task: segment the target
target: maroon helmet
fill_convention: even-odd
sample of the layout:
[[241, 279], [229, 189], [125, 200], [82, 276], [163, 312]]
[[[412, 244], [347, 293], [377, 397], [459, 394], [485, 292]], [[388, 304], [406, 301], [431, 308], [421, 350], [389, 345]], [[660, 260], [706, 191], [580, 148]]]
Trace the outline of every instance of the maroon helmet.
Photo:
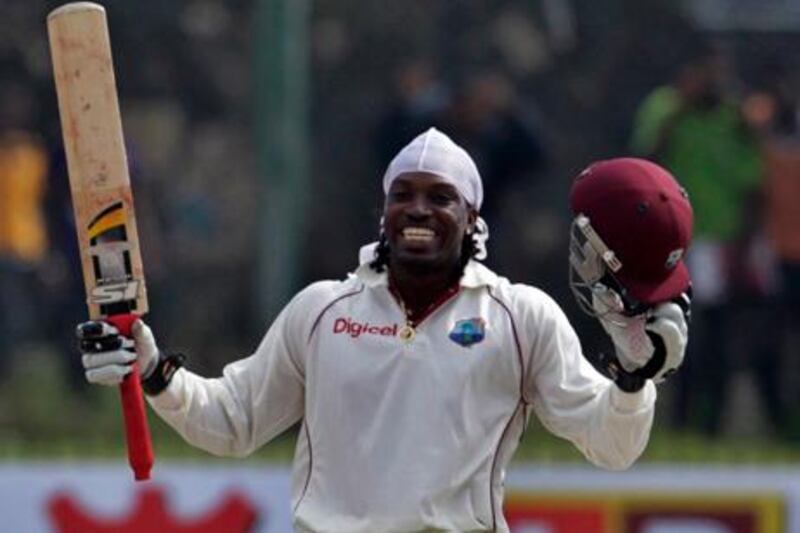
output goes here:
[[691, 240], [693, 216], [687, 193], [667, 170], [647, 160], [635, 158], [617, 158], [594, 163], [580, 173], [575, 180], [570, 193], [570, 206], [575, 217], [571, 232], [570, 258], [571, 270], [570, 283], [582, 307], [596, 310], [579, 289], [611, 288], [622, 299], [625, 314], [638, 314], [658, 303], [676, 298], [689, 289], [691, 277], [683, 260]]

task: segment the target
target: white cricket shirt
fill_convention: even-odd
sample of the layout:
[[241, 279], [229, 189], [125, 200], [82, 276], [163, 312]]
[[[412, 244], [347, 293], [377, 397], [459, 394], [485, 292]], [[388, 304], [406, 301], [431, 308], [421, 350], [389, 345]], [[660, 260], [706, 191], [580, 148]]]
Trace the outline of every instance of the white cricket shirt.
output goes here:
[[460, 290], [419, 324], [412, 339], [403, 341], [404, 314], [388, 288], [386, 274], [375, 273], [364, 263], [347, 280], [316, 282], [299, 293], [282, 311], [253, 355], [225, 366], [222, 378], [206, 379], [181, 368], [165, 392], [149, 400], [154, 409], [189, 442], [214, 454], [242, 456], [250, 453], [302, 419], [293, 468], [293, 510], [296, 531], [313, 532], [509, 531], [502, 513], [504, 472], [532, 410], [550, 431], [573, 442], [590, 461], [605, 468], [626, 469], [644, 450], [652, 422], [656, 393], [652, 382], [636, 394], [625, 394], [595, 370], [583, 357], [577, 336], [559, 306], [542, 291], [503, 279], [473, 260], [466, 267]]

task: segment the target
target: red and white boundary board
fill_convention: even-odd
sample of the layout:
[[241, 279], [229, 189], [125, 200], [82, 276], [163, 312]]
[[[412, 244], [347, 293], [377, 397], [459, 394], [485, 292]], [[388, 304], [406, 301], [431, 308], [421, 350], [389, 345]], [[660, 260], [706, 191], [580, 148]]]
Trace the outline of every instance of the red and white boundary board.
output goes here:
[[44, 463], [0, 464], [0, 531], [34, 533], [254, 533], [282, 533], [291, 531], [290, 494], [290, 473], [289, 468], [250, 462], [203, 464], [159, 464], [150, 482], [132, 483], [126, 463]]
[[[161, 533], [291, 533], [290, 468], [249, 461], [159, 464], [151, 482], [133, 484], [124, 463], [75, 462], [0, 463], [0, 531], [32, 533], [138, 533], [154, 531]], [[506, 515], [514, 533], [767, 533], [800, 533], [800, 468], [703, 467], [691, 465], [640, 466], [626, 472], [606, 472], [586, 466], [514, 465], [507, 477]]]

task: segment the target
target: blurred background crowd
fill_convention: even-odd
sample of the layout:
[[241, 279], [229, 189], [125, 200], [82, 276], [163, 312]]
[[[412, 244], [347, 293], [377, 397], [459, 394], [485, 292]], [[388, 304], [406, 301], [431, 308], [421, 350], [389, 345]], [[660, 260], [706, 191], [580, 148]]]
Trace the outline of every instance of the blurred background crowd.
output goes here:
[[[491, 228], [488, 265], [509, 278], [541, 287], [560, 301], [581, 334], [588, 354], [610, 349], [599, 328], [577, 312], [567, 286], [568, 192], [573, 177], [593, 160], [626, 155], [649, 157], [668, 167], [688, 190], [696, 212], [695, 241], [688, 259], [694, 278], [693, 324], [687, 364], [663, 390], [660, 425], [716, 437], [753, 433], [800, 443], [800, 166], [799, 95], [800, 1], [689, 0], [503, 0], [372, 2], [322, 0], [292, 3], [305, 23], [262, 22], [278, 2], [264, 0], [106, 1], [107, 6], [152, 311], [148, 318], [162, 345], [189, 353], [189, 367], [206, 376], [253, 350], [287, 296], [315, 279], [340, 278], [355, 267], [359, 247], [376, 238], [381, 204], [380, 177], [392, 155], [421, 130], [435, 124], [465, 147], [478, 162], [487, 193], [484, 215]], [[86, 395], [73, 336], [74, 325], [86, 316], [45, 26], [46, 13], [60, 3], [38, 0], [0, 0], [0, 399], [0, 435], [12, 434], [21, 398], [8, 394], [31, 361], [57, 369], [70, 398]], [[305, 120], [305, 159], [288, 176], [288, 190], [301, 201], [288, 213], [269, 199], [273, 177], [264, 162], [275, 149], [259, 134], [273, 119], [263, 93], [278, 88], [257, 78], [273, 61], [275, 34], [303, 44], [292, 67], [307, 81], [297, 86], [298, 120]], [[274, 276], [270, 269], [284, 249], [292, 276]]]

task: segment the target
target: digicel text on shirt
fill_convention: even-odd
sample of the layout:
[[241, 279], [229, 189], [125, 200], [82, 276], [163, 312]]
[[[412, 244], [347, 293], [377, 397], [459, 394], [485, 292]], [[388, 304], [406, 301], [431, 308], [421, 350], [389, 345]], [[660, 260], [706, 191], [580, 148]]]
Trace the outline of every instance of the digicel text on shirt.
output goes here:
[[333, 331], [334, 334], [348, 333], [352, 338], [357, 338], [363, 334], [386, 336], [396, 336], [398, 332], [398, 324], [386, 325], [374, 325], [367, 322], [361, 322], [355, 321], [348, 317], [341, 317], [334, 320]]

